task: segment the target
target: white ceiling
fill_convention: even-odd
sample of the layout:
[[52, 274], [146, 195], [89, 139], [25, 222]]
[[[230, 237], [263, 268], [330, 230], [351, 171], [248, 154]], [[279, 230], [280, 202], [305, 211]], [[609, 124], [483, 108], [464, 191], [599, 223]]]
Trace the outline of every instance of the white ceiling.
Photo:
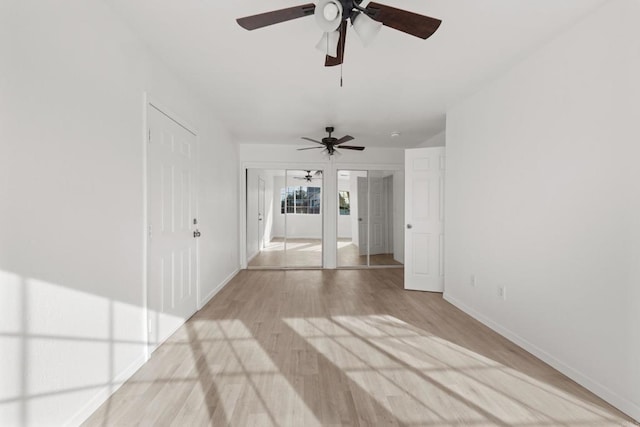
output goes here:
[[[347, 133], [357, 138], [353, 145], [396, 147], [411, 147], [444, 130], [447, 107], [511, 66], [606, 1], [603, 0], [379, 0], [385, 4], [441, 19], [443, 23], [431, 38], [424, 40], [384, 27], [370, 47], [363, 48], [352, 28], [348, 31], [343, 72], [345, 86], [339, 87], [340, 67], [324, 67], [324, 56], [314, 48], [322, 34], [311, 16], [252, 31], [245, 30], [235, 23], [236, 18], [306, 3], [292, 0], [106, 0], [122, 16], [156, 54], [197, 91], [206, 97], [237, 142], [309, 144], [300, 140], [300, 135], [320, 139], [327, 125], [335, 125], [337, 138]], [[399, 138], [390, 138], [392, 131], [402, 132]]]

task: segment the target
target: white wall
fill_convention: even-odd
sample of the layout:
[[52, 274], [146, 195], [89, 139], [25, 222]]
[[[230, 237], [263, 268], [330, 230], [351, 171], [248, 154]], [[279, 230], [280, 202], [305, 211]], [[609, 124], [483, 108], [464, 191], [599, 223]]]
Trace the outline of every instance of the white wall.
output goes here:
[[[287, 163], [293, 165], [291, 168], [307, 169], [306, 165], [325, 165], [325, 167], [314, 168], [329, 171], [329, 165], [375, 164], [394, 165], [400, 165], [404, 163], [404, 149], [396, 148], [388, 148], [368, 147], [363, 151], [341, 150], [339, 154], [329, 157], [320, 150], [313, 150], [297, 151], [297, 148], [304, 148], [303, 140], [300, 146], [294, 145], [285, 145], [250, 143], [239, 143], [239, 154], [241, 162], [267, 162], [280, 164]], [[366, 142], [362, 141], [362, 145], [366, 146]]]
[[[631, 415], [640, 420], [640, 146], [640, 25], [640, 3], [633, 0], [619, 0], [610, 2], [482, 90], [449, 110], [447, 121], [446, 246], [446, 297]], [[497, 286], [506, 286], [506, 301], [497, 297]], [[472, 274], [476, 276], [476, 287], [470, 286]]]
[[443, 131], [439, 133], [430, 138], [423, 142], [417, 145], [416, 148], [422, 148], [433, 147], [446, 146], [446, 131]]
[[226, 131], [215, 120], [209, 110], [181, 81], [154, 58], [101, 0], [39, 1], [4, 1], [0, 9], [0, 360], [0, 425], [58, 425], [79, 423], [143, 362], [145, 334], [143, 275], [143, 95], [145, 91], [195, 126], [199, 135], [201, 163], [200, 167], [201, 297], [206, 298], [237, 269], [238, 166], [237, 150]]

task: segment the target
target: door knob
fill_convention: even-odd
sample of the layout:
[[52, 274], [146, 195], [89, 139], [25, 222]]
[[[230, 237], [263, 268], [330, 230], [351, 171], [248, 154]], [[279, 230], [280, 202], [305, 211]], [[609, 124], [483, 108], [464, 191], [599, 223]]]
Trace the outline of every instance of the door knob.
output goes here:
[[407, 229], [412, 229], [412, 224], [407, 224]]
[[362, 222], [363, 219], [362, 218], [358, 218], [358, 221], [361, 222]]
[[193, 233], [193, 237], [196, 238], [200, 237], [201, 236], [201, 232], [200, 231], [196, 229]]

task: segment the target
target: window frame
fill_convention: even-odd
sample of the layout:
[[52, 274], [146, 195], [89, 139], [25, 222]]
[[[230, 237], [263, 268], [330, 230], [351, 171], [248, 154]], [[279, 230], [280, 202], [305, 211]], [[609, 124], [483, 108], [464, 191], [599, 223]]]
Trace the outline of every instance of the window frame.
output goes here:
[[[281, 196], [280, 201], [280, 215], [318, 215], [322, 214], [322, 187], [314, 186], [306, 186], [300, 185], [298, 186], [286, 186], [282, 188], [280, 192]], [[303, 198], [298, 197], [304, 194]], [[293, 203], [286, 203], [291, 200]]]

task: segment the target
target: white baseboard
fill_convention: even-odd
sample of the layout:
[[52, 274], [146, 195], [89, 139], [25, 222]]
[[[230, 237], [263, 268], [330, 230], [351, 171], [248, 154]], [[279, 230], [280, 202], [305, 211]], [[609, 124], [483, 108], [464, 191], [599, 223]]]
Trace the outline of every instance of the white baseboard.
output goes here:
[[217, 293], [221, 290], [239, 273], [239, 269], [237, 268], [230, 274], [207, 295], [203, 299], [199, 304], [198, 310], [202, 309]]
[[88, 401], [83, 407], [64, 424], [66, 426], [79, 426], [85, 421], [140, 368], [147, 360], [144, 353], [137, 358], [125, 369], [117, 375], [110, 386], [105, 386], [100, 389], [95, 396]]
[[470, 307], [445, 292], [443, 298], [456, 307], [485, 325], [522, 348], [540, 359], [612, 405], [629, 416], [640, 421], [640, 406], [639, 406], [606, 387], [583, 373], [576, 370], [539, 347]]

